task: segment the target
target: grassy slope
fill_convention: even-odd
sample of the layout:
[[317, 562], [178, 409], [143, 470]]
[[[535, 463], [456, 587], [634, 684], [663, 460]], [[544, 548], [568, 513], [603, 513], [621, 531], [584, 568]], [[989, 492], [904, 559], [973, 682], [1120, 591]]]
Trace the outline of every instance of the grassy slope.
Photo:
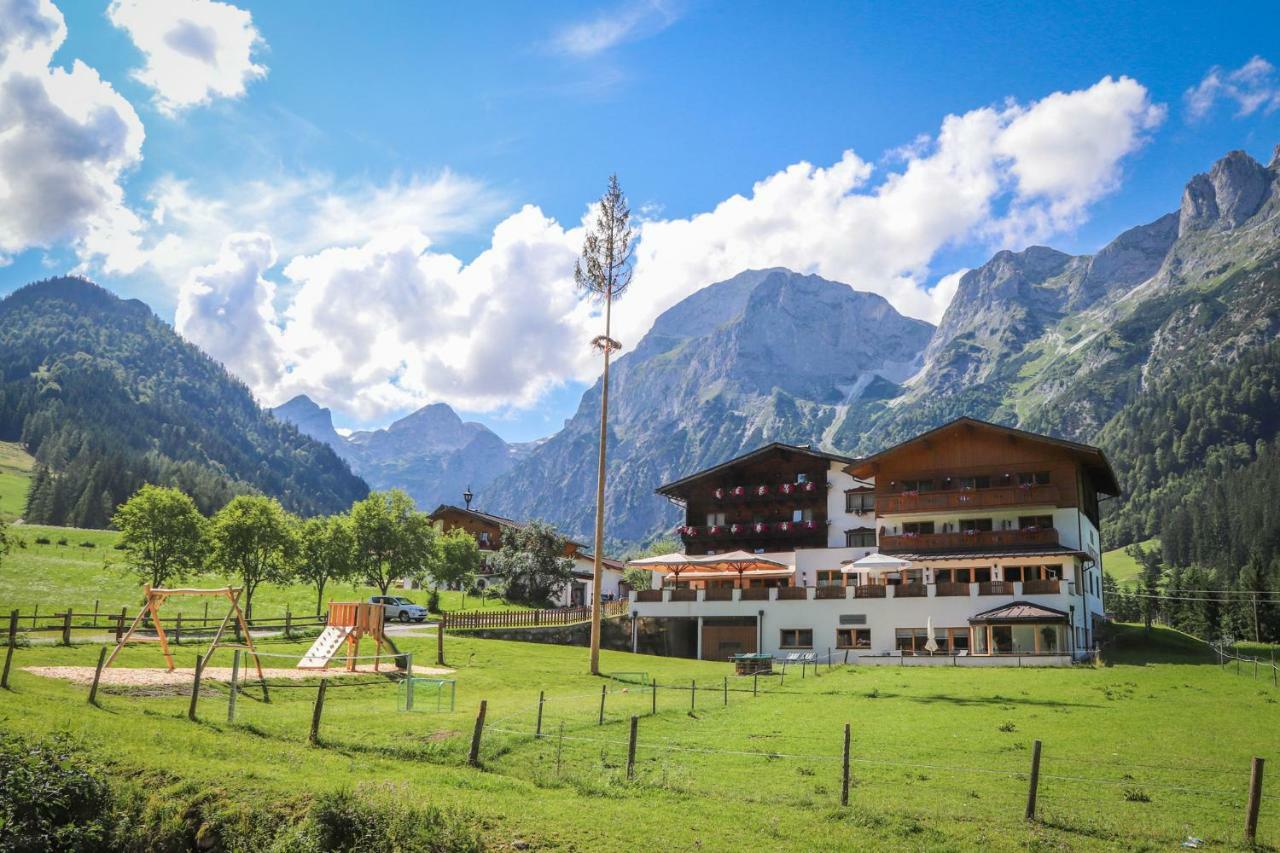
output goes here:
[[[118, 612], [122, 606], [133, 610], [140, 601], [141, 582], [122, 564], [123, 554], [113, 548], [119, 535], [114, 531], [90, 530], [21, 524], [11, 530], [26, 543], [26, 547], [16, 547], [0, 561], [0, 614], [17, 607], [26, 614], [38, 605], [40, 612], [55, 612], [70, 606], [77, 612], [92, 612], [96, 599], [102, 612]], [[314, 612], [317, 599], [313, 586], [296, 584], [287, 586], [262, 585], [254, 596], [254, 610], [259, 619], [282, 616], [287, 605], [296, 615]], [[325, 600], [361, 600], [378, 593], [376, 588], [362, 585], [341, 584], [326, 586]], [[479, 609], [482, 603], [474, 596], [468, 596], [464, 604], [461, 592], [441, 592], [441, 605], [444, 610]], [[175, 599], [166, 605], [166, 613], [203, 614], [204, 602], [200, 599]], [[219, 587], [232, 582], [221, 575], [207, 574], [186, 580], [190, 586]], [[428, 593], [423, 589], [403, 593], [414, 601], [425, 605]], [[494, 601], [484, 602], [484, 608], [509, 609], [519, 606]], [[210, 603], [210, 614], [220, 612], [217, 602]], [[51, 544], [36, 544], [36, 538], [47, 538]], [[83, 547], [83, 543], [92, 543], [94, 547]], [[65, 538], [67, 545], [56, 544]]]
[[0, 442], [0, 520], [11, 521], [20, 517], [25, 510], [26, 498], [34, 460], [19, 444], [11, 442]]
[[[157, 798], [191, 797], [203, 788], [243, 800], [298, 798], [313, 791], [365, 784], [394, 787], [398, 796], [468, 811], [492, 842], [575, 849], [846, 849], [1020, 847], [1169, 849], [1189, 835], [1238, 846], [1249, 756], [1275, 754], [1280, 692], [1212, 665], [1199, 644], [1157, 628], [1158, 648], [1142, 646], [1140, 631], [1127, 631], [1106, 667], [1059, 670], [850, 668], [803, 680], [789, 673], [783, 694], [731, 694], [727, 709], [718, 689], [728, 665], [604, 653], [607, 671], [647, 670], [663, 685], [700, 681], [695, 713], [688, 692], [660, 688], [658, 717], [641, 716], [637, 783], [623, 780], [627, 716], [647, 713], [650, 695], [634, 687], [609, 693], [606, 725], [596, 726], [601, 682], [586, 676], [583, 649], [450, 638], [447, 656], [458, 668], [458, 708], [451, 714], [399, 714], [390, 685], [330, 690], [319, 749], [304, 744], [314, 690], [277, 688], [269, 705], [245, 695], [236, 726], [225, 724], [225, 690], [207, 692], [200, 725], [186, 722], [184, 696], [109, 694], [102, 710], [86, 709], [83, 689], [18, 671], [12, 693], [0, 693], [0, 726], [22, 733], [69, 731], [128, 774], [144, 772]], [[1025, 773], [1032, 739], [1044, 741], [1039, 824], [1024, 824]], [[479, 699], [490, 701], [482, 772], [463, 767], [468, 735]], [[19, 649], [17, 663], [93, 664], [94, 647]], [[849, 809], [838, 807], [840, 734], [846, 721], [853, 723], [854, 784]], [[1263, 802], [1260, 842], [1280, 842], [1280, 798]], [[522, 734], [533, 729], [538, 690], [548, 690], [543, 731], [567, 735], [536, 741]], [[155, 648], [126, 649], [121, 666], [155, 665]], [[404, 640], [420, 661], [433, 657], [433, 639]]]
[[[1121, 583], [1132, 583], [1136, 581], [1140, 573], [1140, 568], [1136, 560], [1125, 552], [1125, 548], [1119, 548], [1103, 553], [1103, 564], [1105, 572]], [[1150, 539], [1139, 544], [1148, 549], [1159, 544], [1157, 539]]]

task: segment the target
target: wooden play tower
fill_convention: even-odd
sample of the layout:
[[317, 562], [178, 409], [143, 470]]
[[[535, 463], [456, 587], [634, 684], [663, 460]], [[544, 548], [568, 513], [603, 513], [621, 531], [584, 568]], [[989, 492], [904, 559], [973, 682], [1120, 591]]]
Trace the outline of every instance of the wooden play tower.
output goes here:
[[330, 602], [327, 626], [296, 666], [300, 669], [324, 669], [345, 643], [346, 649], [346, 671], [355, 671], [361, 638], [368, 636], [375, 640], [377, 650], [373, 668], [378, 671], [384, 643], [384, 607], [380, 604], [357, 602]]

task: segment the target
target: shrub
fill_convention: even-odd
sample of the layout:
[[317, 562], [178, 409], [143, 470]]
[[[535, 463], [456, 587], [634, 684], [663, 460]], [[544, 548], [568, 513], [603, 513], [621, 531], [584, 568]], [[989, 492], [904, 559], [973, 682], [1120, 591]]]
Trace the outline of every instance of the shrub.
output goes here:
[[0, 741], [0, 830], [0, 850], [15, 853], [70, 850], [93, 851], [109, 849], [111, 794], [107, 783], [65, 737], [27, 742], [7, 734]]
[[404, 802], [402, 796], [375, 800], [363, 798], [348, 790], [320, 794], [315, 800], [309, 813], [304, 834], [317, 851], [404, 850], [443, 851], [479, 851], [483, 845], [477, 834], [460, 819], [432, 807], [415, 807]]
[[1016, 726], [1013, 722], [1009, 721], [1004, 721], [999, 727], [999, 731], [1008, 733], [1016, 731]]
[[1129, 802], [1148, 803], [1151, 801], [1150, 796], [1143, 790], [1139, 788], [1127, 788], [1124, 792], [1124, 799]]
[[56, 544], [60, 546], [65, 546], [69, 545], [67, 537], [63, 537], [58, 539]]
[[96, 547], [95, 543], [91, 541], [82, 541], [79, 543], [79, 547], [92, 549]]
[[51, 544], [51, 540], [46, 537], [41, 536], [34, 539], [35, 543], [41, 545], [47, 545]]
[[440, 612], [440, 596], [438, 590], [432, 589], [429, 594], [427, 604], [427, 608], [429, 612], [436, 613]]

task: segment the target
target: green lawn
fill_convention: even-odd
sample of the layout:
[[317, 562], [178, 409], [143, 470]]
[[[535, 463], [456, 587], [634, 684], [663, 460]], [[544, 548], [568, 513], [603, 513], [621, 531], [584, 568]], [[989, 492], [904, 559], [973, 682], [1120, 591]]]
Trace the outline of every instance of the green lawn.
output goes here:
[[[1136, 582], [1141, 570], [1136, 560], [1125, 552], [1124, 547], [1104, 552], [1103, 557], [1104, 571], [1115, 579], [1118, 583], [1127, 584]], [[1142, 547], [1148, 549], [1159, 544], [1158, 539], [1150, 539], [1140, 543]]]
[[[405, 802], [429, 803], [457, 813], [496, 848], [619, 849], [1172, 849], [1192, 835], [1213, 846], [1240, 847], [1249, 762], [1254, 754], [1276, 760], [1280, 690], [1214, 665], [1200, 644], [1156, 628], [1153, 646], [1127, 628], [1104, 666], [1063, 669], [851, 667], [774, 679], [754, 698], [749, 679], [731, 679], [728, 706], [722, 691], [729, 665], [605, 652], [602, 665], [611, 672], [644, 672], [658, 681], [658, 715], [648, 715], [653, 694], [636, 684], [608, 683], [605, 725], [597, 725], [602, 681], [585, 675], [586, 651], [576, 648], [449, 637], [446, 656], [456, 668], [458, 709], [451, 713], [401, 713], [392, 683], [329, 689], [318, 747], [305, 745], [315, 688], [278, 685], [265, 705], [252, 685], [238, 703], [238, 721], [226, 724], [226, 687], [210, 685], [201, 699], [201, 723], [186, 721], [186, 690], [108, 691], [99, 710], [84, 705], [86, 689], [17, 670], [12, 692], [0, 693], [0, 727], [24, 736], [64, 731], [176, 814], [197, 814], [212, 801], [288, 810], [316, 792], [346, 788], [390, 792]], [[16, 666], [94, 663], [96, 648], [19, 648]], [[1031, 743], [1043, 741], [1038, 822], [1023, 821]], [[844, 723], [852, 723], [852, 805], [839, 806], [841, 740]], [[479, 700], [489, 701], [480, 770], [464, 766]], [[1258, 841], [1280, 844], [1280, 797], [1264, 799]], [[625, 780], [628, 718], [639, 715], [636, 780]], [[160, 657], [154, 646], [127, 648], [120, 666], [154, 666]], [[422, 664], [434, 660], [434, 640], [406, 638], [400, 645]], [[542, 740], [533, 739], [539, 690], [546, 690]], [[271, 652], [299, 654], [304, 644], [271, 643]]]
[[[116, 531], [90, 530], [25, 524], [12, 527], [11, 532], [25, 544], [14, 548], [0, 562], [0, 615], [16, 608], [27, 614], [34, 608], [50, 613], [72, 607], [75, 612], [93, 612], [95, 603], [102, 612], [119, 612], [123, 606], [133, 612], [141, 600], [141, 581], [122, 564], [122, 553], [114, 548], [119, 536]], [[317, 599], [314, 586], [298, 584], [284, 586], [263, 584], [254, 596], [254, 613], [259, 619], [282, 617], [287, 606], [296, 615], [315, 613]], [[484, 601], [455, 591], [441, 592], [441, 609], [513, 609], [521, 606], [500, 601]], [[379, 592], [374, 586], [339, 584], [325, 587], [325, 600], [363, 600]], [[166, 614], [203, 615], [204, 599], [173, 599], [166, 607]], [[210, 573], [185, 580], [189, 586], [218, 587], [234, 582], [223, 576]], [[417, 603], [427, 604], [428, 590], [399, 591]], [[216, 601], [209, 604], [210, 614], [221, 612]], [[49, 539], [48, 544], [37, 543], [37, 539]]]
[[34, 460], [18, 443], [0, 442], [0, 520], [12, 521], [20, 517], [25, 510], [27, 492], [30, 481]]

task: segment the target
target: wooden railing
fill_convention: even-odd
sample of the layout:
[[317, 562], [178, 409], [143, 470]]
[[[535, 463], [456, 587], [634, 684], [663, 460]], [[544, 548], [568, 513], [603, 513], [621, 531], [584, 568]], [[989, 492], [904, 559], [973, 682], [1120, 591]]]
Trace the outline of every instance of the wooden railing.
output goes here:
[[[591, 607], [572, 607], [536, 610], [477, 611], [449, 613], [442, 614], [442, 624], [447, 631], [472, 629], [540, 627], [570, 625], [591, 620]], [[629, 600], [624, 599], [602, 603], [602, 617], [609, 618], [624, 615], [627, 611]]]
[[730, 587], [708, 587], [705, 591], [703, 601], [731, 601], [733, 598], [733, 589]]
[[887, 587], [882, 584], [863, 584], [855, 587], [855, 598], [886, 598], [887, 594]]
[[1058, 530], [1051, 528], [1032, 529], [889, 535], [880, 536], [880, 551], [885, 552], [919, 552], [955, 549], [959, 550], [1014, 546], [1049, 545], [1058, 545]]
[[1060, 579], [1024, 580], [1023, 582], [1022, 591], [1024, 595], [1043, 594], [1058, 594], [1060, 591]]
[[808, 596], [808, 589], [805, 587], [779, 587], [777, 590], [777, 600], [807, 600]]
[[896, 585], [894, 591], [894, 598], [919, 597], [927, 597], [927, 588], [925, 584], [921, 583], [905, 583]]
[[[137, 614], [137, 608], [123, 608], [117, 613], [108, 613], [98, 610], [77, 612], [73, 610], [54, 611], [42, 614], [35, 610], [29, 613], [0, 608], [0, 632], [12, 626], [15, 633], [32, 634], [60, 634], [60, 643], [70, 644], [73, 631], [108, 631], [117, 641], [122, 637]], [[226, 607], [219, 609], [212, 615], [195, 616], [180, 612], [173, 613], [161, 612], [161, 622], [170, 641], [180, 643], [183, 637], [200, 637], [213, 634], [223, 622]], [[280, 617], [246, 619], [251, 631], [281, 631], [287, 636], [304, 629], [323, 628], [326, 624], [326, 614], [295, 616], [287, 609]], [[148, 635], [154, 632], [149, 617], [136, 633]]]
[[740, 600], [747, 601], [769, 601], [770, 589], [766, 587], [746, 587], [741, 590]]
[[979, 582], [979, 587], [978, 594], [983, 596], [996, 595], [1013, 595], [1013, 586], [1011, 582], [999, 581], [987, 581], [985, 582]]
[[660, 589], [650, 589], [646, 590], [640, 590], [634, 593], [637, 602], [661, 602], [663, 599], [663, 591]]
[[1057, 505], [1060, 493], [1054, 484], [1027, 486], [1004, 486], [993, 488], [965, 490], [932, 491], [915, 494], [901, 492], [876, 494], [877, 512], [882, 515], [888, 514], [942, 510], [960, 510], [1023, 505]]
[[846, 586], [823, 586], [816, 588], [816, 599], [822, 600], [839, 599], [843, 599], [847, 598]]
[[967, 583], [943, 582], [938, 582], [936, 585], [935, 596], [968, 596], [970, 593], [970, 585]]
[[692, 602], [697, 600], [697, 589], [679, 588], [671, 590], [670, 600], [674, 602]]

